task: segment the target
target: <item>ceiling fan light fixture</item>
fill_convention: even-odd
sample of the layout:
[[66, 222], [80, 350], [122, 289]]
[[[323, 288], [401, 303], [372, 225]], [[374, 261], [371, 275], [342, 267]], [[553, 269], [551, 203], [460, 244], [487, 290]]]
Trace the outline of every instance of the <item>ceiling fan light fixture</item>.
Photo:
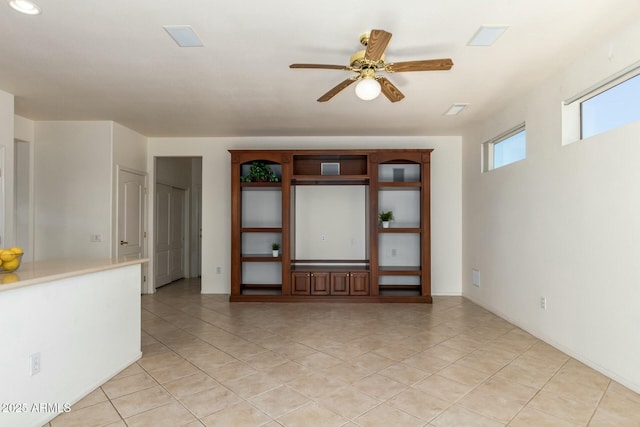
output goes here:
[[10, 7], [19, 12], [30, 15], [37, 15], [41, 13], [41, 10], [39, 6], [32, 2], [27, 0], [11, 0], [8, 2]]
[[376, 98], [380, 95], [381, 91], [381, 85], [374, 77], [370, 76], [364, 76], [356, 86], [355, 91], [356, 95], [362, 100], [368, 101]]

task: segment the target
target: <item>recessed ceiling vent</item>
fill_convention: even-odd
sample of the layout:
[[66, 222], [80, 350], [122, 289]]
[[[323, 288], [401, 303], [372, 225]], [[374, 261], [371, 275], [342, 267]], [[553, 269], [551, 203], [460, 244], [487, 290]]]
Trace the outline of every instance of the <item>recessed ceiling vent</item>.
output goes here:
[[470, 41], [468, 42], [468, 46], [489, 46], [493, 45], [500, 36], [507, 30], [508, 26], [481, 26], [477, 31]]
[[187, 25], [173, 25], [169, 26], [162, 26], [167, 32], [174, 40], [180, 47], [200, 47], [204, 46], [191, 27]]

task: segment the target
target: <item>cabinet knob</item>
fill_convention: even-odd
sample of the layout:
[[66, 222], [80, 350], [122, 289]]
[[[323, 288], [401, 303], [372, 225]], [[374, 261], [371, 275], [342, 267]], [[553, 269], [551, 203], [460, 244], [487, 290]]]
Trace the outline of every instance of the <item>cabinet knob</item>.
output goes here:
[[309, 277], [313, 277], [313, 273], [308, 274], [311, 276]]

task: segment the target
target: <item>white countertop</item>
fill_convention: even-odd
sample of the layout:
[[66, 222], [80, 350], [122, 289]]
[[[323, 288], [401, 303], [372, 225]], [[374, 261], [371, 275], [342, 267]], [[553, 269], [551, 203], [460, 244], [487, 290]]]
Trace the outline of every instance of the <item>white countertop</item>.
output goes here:
[[140, 264], [148, 262], [148, 258], [129, 260], [107, 259], [68, 259], [46, 260], [22, 263], [18, 270], [11, 273], [6, 273], [0, 274], [0, 292], [39, 284], [61, 279], [73, 277], [133, 265]]

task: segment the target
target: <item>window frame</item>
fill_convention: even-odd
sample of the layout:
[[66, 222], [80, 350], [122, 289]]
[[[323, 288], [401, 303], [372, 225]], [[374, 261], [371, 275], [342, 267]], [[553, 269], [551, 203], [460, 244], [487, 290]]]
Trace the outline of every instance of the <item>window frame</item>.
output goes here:
[[[508, 130], [489, 140], [482, 143], [482, 171], [483, 173], [498, 169], [513, 163], [515, 163], [526, 159], [526, 123], [524, 122]], [[494, 156], [495, 152], [495, 146], [522, 132], [525, 132], [525, 156], [521, 159], [501, 165], [496, 168]]]
[[621, 126], [614, 127], [605, 131], [584, 138], [583, 133], [583, 123], [582, 104], [587, 101], [598, 96], [607, 91], [635, 77], [640, 76], [640, 61], [639, 61], [599, 82], [564, 101], [562, 106], [563, 124], [563, 145], [567, 145], [579, 141], [616, 129]]

